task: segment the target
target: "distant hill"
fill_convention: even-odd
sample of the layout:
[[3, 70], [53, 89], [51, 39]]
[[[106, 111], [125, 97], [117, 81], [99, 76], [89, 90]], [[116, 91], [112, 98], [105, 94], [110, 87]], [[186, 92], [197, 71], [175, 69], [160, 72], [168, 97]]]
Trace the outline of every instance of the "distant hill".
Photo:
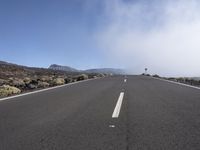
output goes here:
[[125, 74], [125, 71], [121, 69], [109, 68], [99, 68], [84, 70], [79, 70], [68, 66], [64, 66], [55, 64], [51, 64], [53, 65], [50, 65], [49, 69], [56, 70], [65, 71], [74, 72], [78, 72], [91, 73], [95, 73], [110, 74]]
[[53, 65], [50, 65], [49, 69], [56, 70], [64, 71], [71, 72], [78, 72], [80, 71], [76, 69], [68, 66], [63, 66], [55, 64], [51, 64]]
[[94, 73], [111, 74], [125, 74], [125, 71], [123, 69], [109, 68], [99, 68], [84, 70], [79, 70], [68, 66], [64, 66], [55, 64], [50, 65], [50, 67], [48, 68], [38, 68], [30, 67], [19, 65], [16, 64], [3, 61], [0, 61], [0, 67], [10, 66], [8, 70], [7, 71], [11, 68], [18, 70], [25, 70], [29, 72], [40, 71], [48, 72], [55, 71], [59, 71], [63, 72], [62, 71], [70, 73], [70, 72], [73, 73], [71, 72], [78, 73]]
[[16, 66], [18, 64], [15, 64], [3, 61], [0, 61], [0, 65], [15, 65]]
[[0, 64], [9, 64], [7, 62], [1, 61], [0, 60]]

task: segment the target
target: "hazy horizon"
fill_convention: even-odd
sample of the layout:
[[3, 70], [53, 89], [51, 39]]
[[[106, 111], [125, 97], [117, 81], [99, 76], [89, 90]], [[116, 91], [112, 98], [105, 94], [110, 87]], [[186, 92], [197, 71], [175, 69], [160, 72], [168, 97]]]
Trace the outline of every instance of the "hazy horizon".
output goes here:
[[1, 21], [0, 28], [0, 60], [27, 66], [40, 67], [47, 67], [51, 64], [65, 65], [79, 69], [102, 68], [123, 68], [133, 74], [140, 74], [144, 72], [144, 68], [148, 68], [150, 74], [158, 74], [162, 76], [181, 76], [196, 77], [200, 76], [200, 42], [198, 41], [200, 38], [200, 2], [197, 0], [175, 0], [152, 0], [151, 2], [147, 0], [61, 0], [56, 1], [50, 0], [38, 1], [40, 0], [20, 0], [16, 1], [12, 0], [2, 0], [0, 3], [0, 17]]

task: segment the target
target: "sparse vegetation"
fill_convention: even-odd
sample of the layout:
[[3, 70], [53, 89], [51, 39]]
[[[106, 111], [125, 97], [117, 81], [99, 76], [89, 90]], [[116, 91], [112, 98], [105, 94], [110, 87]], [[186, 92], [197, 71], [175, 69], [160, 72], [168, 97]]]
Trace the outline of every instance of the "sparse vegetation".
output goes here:
[[[196, 86], [200, 86], [200, 78], [196, 77], [192, 78], [184, 77], [176, 77], [178, 78], [174, 77], [160, 77], [159, 75], [155, 74], [156, 75], [151, 75], [153, 76], [151, 77], [160, 78], [167, 80], [173, 81], [186, 84]], [[146, 74], [141, 74], [144, 75]], [[150, 75], [145, 75], [148, 76]]]
[[77, 82], [78, 81], [79, 81], [88, 79], [88, 75], [84, 74], [80, 74], [82, 75], [79, 75], [75, 77]]
[[54, 86], [58, 85], [62, 85], [65, 84], [65, 80], [62, 78], [55, 78], [52, 82], [53, 87]]
[[13, 94], [17, 94], [21, 93], [21, 90], [15, 87], [7, 85], [2, 85], [4, 86], [0, 86], [0, 96], [8, 96]]
[[84, 75], [82, 72], [71, 72], [56, 70], [40, 68], [34, 68], [12, 64], [6, 63], [0, 63], [0, 97], [11, 96], [9, 95], [17, 94], [28, 91], [44, 88], [60, 85], [67, 84], [73, 82], [89, 79], [93, 78], [104, 77], [105, 75], [101, 73], [85, 73], [84, 71]]
[[191, 78], [186, 78], [180, 77], [182, 78], [175, 78], [174, 80], [178, 82], [187, 84], [196, 86], [200, 86], [200, 80], [199, 79]]

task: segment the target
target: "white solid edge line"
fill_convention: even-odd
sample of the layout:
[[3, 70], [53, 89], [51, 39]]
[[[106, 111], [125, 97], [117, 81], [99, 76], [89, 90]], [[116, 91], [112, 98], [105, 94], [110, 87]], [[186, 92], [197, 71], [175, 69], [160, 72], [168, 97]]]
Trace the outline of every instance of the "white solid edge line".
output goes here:
[[89, 79], [75, 82], [62, 85], [48, 88], [35, 91], [26, 93], [13, 96], [5, 97], [6, 98], [1, 98], [0, 101], [2, 101], [15, 98], [24, 96], [33, 94], [42, 92], [50, 90], [59, 88], [72, 85], [75, 84], [88, 81], [97, 79], [99, 78], [95, 78], [93, 79]]
[[151, 77], [154, 79], [161, 80], [162, 81], [166, 81], [167, 82], [176, 84], [188, 87], [200, 90], [200, 87], [198, 87], [186, 84], [178, 82], [168, 80], [159, 78]]
[[124, 95], [124, 92], [121, 92], [116, 105], [114, 111], [112, 115], [112, 118], [118, 118], [120, 111], [123, 99]]

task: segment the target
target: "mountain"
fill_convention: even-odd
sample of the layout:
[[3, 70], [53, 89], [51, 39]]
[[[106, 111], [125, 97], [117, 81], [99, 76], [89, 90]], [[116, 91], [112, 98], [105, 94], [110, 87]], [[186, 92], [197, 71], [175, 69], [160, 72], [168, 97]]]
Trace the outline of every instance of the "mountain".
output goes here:
[[0, 64], [9, 64], [7, 62], [1, 61], [0, 60]]
[[125, 74], [125, 71], [122, 69], [108, 68], [99, 68], [97, 69], [91, 69], [85, 70], [85, 72], [90, 73], [98, 73], [113, 74]]
[[68, 67], [70, 66], [64, 66], [55, 64], [51, 64], [53, 65], [50, 65], [49, 69], [56, 70], [66, 71], [71, 72], [76, 72], [91, 73], [95, 73], [110, 74], [125, 74], [125, 71], [121, 69], [109, 68], [99, 68], [84, 70], [78, 70], [74, 68]]
[[0, 65], [15, 65], [16, 66], [18, 64], [15, 64], [3, 61], [0, 61]]
[[68, 66], [63, 66], [55, 64], [51, 64], [53, 65], [50, 65], [49, 69], [56, 70], [64, 71], [71, 72], [78, 72], [80, 71], [76, 69]]

